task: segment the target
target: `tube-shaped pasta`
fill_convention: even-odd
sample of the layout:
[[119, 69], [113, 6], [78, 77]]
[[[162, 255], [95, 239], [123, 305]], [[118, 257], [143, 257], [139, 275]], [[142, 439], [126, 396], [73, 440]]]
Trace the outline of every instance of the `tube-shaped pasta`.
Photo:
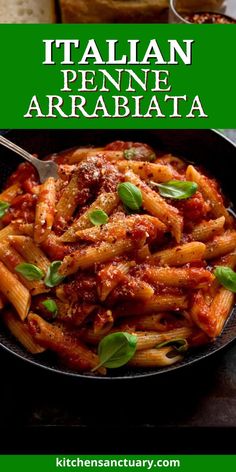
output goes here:
[[[81, 371], [87, 370], [88, 371], [96, 367], [99, 363], [98, 356], [91, 351], [70, 333], [65, 331], [60, 327], [47, 322], [39, 316], [33, 313], [29, 313], [28, 319], [30, 330], [36, 342], [37, 342], [42, 346], [55, 351], [68, 366]], [[97, 371], [103, 374], [107, 371], [102, 367]]]
[[103, 263], [113, 259], [118, 256], [131, 251], [137, 246], [137, 242], [130, 239], [125, 239], [123, 240], [118, 240], [114, 243], [101, 243], [97, 246], [88, 247], [84, 249], [78, 250], [64, 258], [61, 266], [59, 270], [60, 275], [66, 276], [72, 274], [76, 272], [80, 269], [86, 269], [96, 264]]
[[166, 154], [156, 160], [156, 163], [158, 163], [170, 166], [176, 173], [181, 173], [185, 171], [187, 166], [186, 167], [186, 162], [185, 162], [181, 159], [171, 154]]
[[56, 206], [56, 212], [54, 222], [55, 226], [59, 225], [63, 227], [66, 223], [71, 217], [76, 209], [77, 205], [78, 197], [80, 190], [78, 183], [78, 174], [77, 172], [72, 175], [72, 177], [69, 182], [65, 187], [59, 200]]
[[216, 294], [214, 298], [210, 307], [209, 314], [209, 319], [215, 321], [212, 324], [210, 332], [208, 334], [212, 337], [219, 336], [228, 317], [229, 316], [234, 304], [234, 293], [228, 290], [223, 287], [221, 287]]
[[151, 253], [149, 247], [149, 246], [150, 245], [146, 244], [144, 246], [137, 251], [137, 257], [140, 262], [143, 261], [144, 261], [148, 258], [151, 257]]
[[188, 301], [185, 295], [181, 295], [163, 294], [161, 295], [155, 295], [149, 299], [143, 302], [123, 303], [121, 307], [117, 307], [115, 311], [116, 317], [125, 317], [133, 315], [142, 315], [146, 313], [152, 313], [162, 311], [168, 311], [183, 310], [188, 307]]
[[34, 231], [34, 225], [30, 223], [21, 222], [23, 221], [21, 220], [14, 220], [16, 221], [12, 221], [11, 224], [13, 228], [14, 232], [14, 234], [21, 234], [33, 237]]
[[112, 298], [113, 300], [117, 298], [119, 301], [119, 298], [132, 299], [149, 300], [154, 294], [154, 290], [152, 286], [148, 283], [142, 280], [137, 277], [134, 277], [128, 274], [124, 277], [121, 287], [119, 284], [112, 294]]
[[177, 242], [180, 242], [181, 236], [182, 235], [183, 219], [179, 213], [177, 209], [168, 204], [158, 193], [153, 190], [144, 182], [130, 170], [125, 175], [125, 180], [137, 186], [141, 190], [143, 202], [143, 208], [151, 214], [155, 216], [161, 220], [171, 231], [175, 238]]
[[122, 172], [126, 172], [130, 170], [135, 174], [136, 174], [142, 179], [147, 180], [151, 180], [155, 182], [167, 182], [173, 178], [173, 173], [170, 167], [166, 165], [149, 163], [150, 162], [129, 161], [125, 160], [121, 160], [117, 162], [118, 169]]
[[120, 151], [104, 150], [104, 148], [79, 148], [74, 151], [69, 157], [68, 155], [68, 161], [71, 165], [72, 164], [78, 163], [85, 159], [92, 157], [97, 157], [109, 160], [110, 161], [116, 161], [124, 158], [124, 152]]
[[134, 333], [137, 337], [137, 350], [141, 350], [150, 349], [155, 347], [159, 344], [163, 342], [179, 339], [188, 339], [192, 335], [193, 329], [186, 327], [175, 329], [164, 333], [148, 332], [137, 331]]
[[117, 219], [113, 222], [105, 224], [102, 227], [98, 226], [82, 230], [77, 231], [76, 233], [79, 239], [87, 240], [94, 242], [103, 241], [112, 242], [118, 238], [120, 239], [126, 237], [127, 232], [131, 233], [138, 225], [140, 225], [147, 228], [147, 232], [149, 232], [151, 227], [152, 229], [159, 233], [163, 233], [166, 231], [166, 227], [158, 218], [147, 215], [136, 215], [132, 216], [128, 216], [124, 218]]
[[56, 192], [55, 180], [53, 177], [49, 177], [40, 187], [36, 208], [35, 215], [34, 238], [35, 242], [39, 244], [45, 241], [51, 230], [53, 225], [55, 212]]
[[[191, 321], [187, 320], [184, 317], [180, 318], [175, 316], [177, 315], [167, 312], [160, 312], [162, 313], [151, 314], [140, 316], [135, 317], [135, 316], [125, 319], [125, 325], [132, 326], [136, 328], [136, 330], [149, 331], [155, 331], [159, 333], [166, 332], [176, 328], [187, 326], [191, 326], [192, 325]], [[123, 329], [123, 325], [121, 325], [121, 332]]]
[[191, 234], [192, 237], [194, 241], [201, 241], [203, 242], [208, 241], [217, 235], [221, 234], [224, 231], [225, 217], [223, 216], [214, 220], [206, 221], [203, 222], [195, 226]]
[[19, 230], [17, 229], [13, 223], [10, 223], [10, 224], [6, 226], [2, 229], [0, 231], [0, 243], [5, 242], [3, 241], [7, 240], [8, 236], [16, 234], [19, 234]]
[[226, 254], [236, 250], [236, 231], [228, 231], [223, 234], [225, 235], [215, 237], [215, 238], [212, 242], [208, 242], [206, 245], [205, 258], [209, 260], [212, 259], [226, 255]]
[[[218, 266], [223, 266], [228, 267], [234, 270], [236, 266], [236, 252], [234, 252], [224, 256], [217, 260], [218, 261], [214, 264]], [[215, 278], [214, 282], [211, 284], [209, 292], [209, 297], [213, 298], [216, 294], [218, 289], [220, 286], [220, 284], [217, 278]]]
[[16, 183], [6, 189], [2, 192], [0, 194], [0, 201], [11, 203], [16, 196], [22, 192], [21, 188], [20, 183]]
[[206, 247], [204, 243], [198, 242], [190, 242], [173, 248], [160, 251], [155, 253], [151, 256], [151, 260], [156, 264], [163, 266], [165, 265], [172, 266], [179, 266], [187, 264], [187, 263], [202, 260], [205, 254]]
[[136, 351], [134, 357], [129, 361], [129, 365], [137, 367], [162, 367], [169, 366], [178, 362], [182, 360], [184, 356], [182, 356], [176, 351], [175, 355], [172, 347], [165, 347], [158, 349], [149, 349], [140, 351]]
[[[5, 242], [0, 244], [0, 259], [6, 266], [10, 271], [14, 273], [16, 266], [25, 262], [25, 259], [12, 247], [11, 247], [9, 243]], [[17, 273], [17, 278], [19, 278], [23, 285], [34, 295], [35, 295], [47, 292], [48, 290], [42, 281], [30, 281], [23, 277], [21, 274]]]
[[116, 207], [118, 205], [119, 199], [118, 194], [114, 192], [109, 192], [107, 193], [101, 193], [98, 197], [84, 213], [78, 218], [60, 238], [61, 241], [66, 242], [75, 242], [78, 238], [76, 232], [80, 230], [92, 227], [92, 224], [89, 218], [89, 214], [93, 211], [97, 209], [101, 209], [109, 215]]
[[97, 313], [94, 318], [93, 327], [95, 335], [96, 334], [103, 333], [106, 331], [112, 330], [111, 329], [114, 323], [114, 319], [111, 310], [104, 309], [100, 309]]
[[197, 183], [199, 189], [203, 195], [205, 199], [210, 202], [212, 212], [216, 218], [224, 216], [226, 223], [231, 223], [231, 218], [224, 205], [221, 195], [217, 191], [211, 180], [199, 172], [194, 166], [191, 165], [187, 167], [186, 176], [187, 180], [193, 181]]
[[134, 261], [126, 261], [118, 263], [111, 262], [113, 263], [108, 264], [102, 269], [99, 271], [98, 276], [99, 283], [97, 288], [99, 297], [101, 301], [104, 301], [112, 290], [123, 280], [125, 275], [129, 272], [130, 268], [135, 265]]
[[6, 301], [7, 301], [5, 296], [0, 292], [0, 310], [1, 310], [5, 307], [6, 303]]
[[190, 288], [198, 288], [209, 285], [213, 282], [215, 278], [213, 274], [209, 271], [202, 268], [173, 268], [147, 266], [142, 271], [142, 276], [146, 276], [144, 278], [153, 284], [163, 284], [164, 286], [168, 286]]
[[0, 263], [0, 273], [1, 287], [1, 291], [9, 301], [15, 308], [21, 319], [23, 320], [27, 317], [30, 306], [31, 298], [29, 290], [23, 285], [21, 283], [7, 268], [1, 261]]
[[22, 256], [27, 262], [35, 265], [46, 273], [47, 270], [50, 264], [50, 262], [44, 253], [34, 242], [30, 237], [21, 235], [17, 235], [15, 236], [9, 236], [9, 240], [11, 244]]
[[3, 316], [3, 320], [5, 324], [9, 330], [13, 335], [30, 353], [34, 354], [38, 354], [44, 352], [45, 348], [36, 343], [29, 331], [29, 328], [26, 322], [21, 321], [20, 319], [16, 317], [14, 313], [8, 310], [4, 312]]

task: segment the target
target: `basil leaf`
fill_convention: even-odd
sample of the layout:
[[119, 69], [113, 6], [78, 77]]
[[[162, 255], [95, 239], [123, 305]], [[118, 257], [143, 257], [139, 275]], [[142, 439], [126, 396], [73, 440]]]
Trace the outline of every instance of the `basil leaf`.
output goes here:
[[58, 312], [58, 308], [56, 302], [52, 299], [48, 299], [44, 301], [43, 300], [42, 304], [47, 310], [55, 316], [56, 316]]
[[94, 226], [98, 226], [107, 223], [109, 218], [108, 219], [108, 215], [102, 210], [100, 209], [96, 209], [98, 210], [91, 211], [88, 216], [88, 217], [90, 221]]
[[187, 351], [188, 347], [188, 343], [186, 339], [173, 339], [161, 343], [156, 346], [157, 349], [167, 346], [169, 346], [173, 345], [174, 348], [179, 352], [183, 352]]
[[217, 266], [214, 271], [214, 275], [215, 275], [217, 279], [221, 284], [223, 286], [227, 289], [235, 293], [236, 293], [236, 272], [233, 271], [230, 267], [218, 266]]
[[126, 182], [119, 184], [117, 189], [119, 197], [126, 207], [132, 210], [137, 210], [141, 208], [142, 204], [142, 194], [139, 188], [129, 182]]
[[147, 149], [141, 148], [142, 149], [138, 148], [132, 147], [130, 148], [125, 150], [123, 154], [125, 159], [130, 160], [135, 160], [152, 162], [155, 161], [156, 157], [155, 153], [154, 153], [150, 151], [150, 153]]
[[0, 218], [2, 218], [5, 214], [9, 208], [10, 206], [10, 204], [4, 201], [0, 201]]
[[35, 265], [34, 264], [26, 263], [20, 263], [22, 264], [18, 264], [15, 268], [15, 271], [20, 274], [26, 279], [30, 281], [40, 280], [42, 279], [44, 274], [42, 270]]
[[101, 340], [98, 347], [98, 354], [100, 362], [98, 366], [93, 369], [93, 371], [97, 370], [99, 367], [103, 366], [109, 368], [118, 368], [126, 364], [133, 356], [136, 350], [137, 344], [137, 337], [128, 333], [123, 332], [111, 333], [113, 334], [108, 335]]
[[157, 186], [159, 189], [160, 195], [167, 198], [177, 199], [179, 200], [188, 198], [195, 194], [198, 188], [198, 187], [197, 183], [189, 181], [183, 181], [174, 180], [161, 184], [159, 184], [155, 182], [150, 182], [153, 186]]
[[46, 286], [51, 288], [57, 285], [63, 281], [65, 277], [58, 274], [58, 271], [62, 263], [61, 261], [53, 261], [49, 267], [45, 278], [44, 282]]

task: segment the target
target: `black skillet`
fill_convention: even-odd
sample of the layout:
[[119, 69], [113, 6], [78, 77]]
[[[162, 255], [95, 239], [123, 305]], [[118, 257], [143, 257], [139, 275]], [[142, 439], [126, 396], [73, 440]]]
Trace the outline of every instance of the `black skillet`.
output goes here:
[[[72, 147], [92, 144], [98, 146], [117, 140], [141, 141], [149, 144], [158, 150], [163, 150], [177, 155], [204, 167], [221, 182], [224, 193], [228, 196], [231, 202], [236, 206], [235, 176], [234, 172], [236, 155], [236, 146], [220, 134], [211, 130], [152, 130], [148, 131], [134, 130], [95, 130], [19, 130], [3, 132], [7, 138], [18, 144], [30, 152], [38, 154], [41, 158], [51, 153], [67, 149]], [[124, 368], [111, 370], [105, 379], [128, 379], [158, 375], [184, 367], [215, 353], [236, 339], [236, 307], [230, 316], [221, 336], [213, 343], [189, 352], [182, 362], [165, 368], [147, 369], [136, 369]], [[64, 375], [87, 379], [104, 378], [87, 374], [79, 374], [60, 366], [53, 354], [46, 353], [34, 356], [25, 351], [6, 330], [3, 326], [0, 326], [0, 345], [9, 352], [35, 365]], [[0, 186], [2, 187], [8, 176], [15, 170], [21, 159], [13, 153], [0, 146]]]

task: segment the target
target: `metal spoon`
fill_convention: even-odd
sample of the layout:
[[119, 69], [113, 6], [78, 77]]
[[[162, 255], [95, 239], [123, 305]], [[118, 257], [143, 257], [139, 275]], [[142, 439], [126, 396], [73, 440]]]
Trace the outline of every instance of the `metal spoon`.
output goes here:
[[58, 177], [58, 165], [53, 161], [42, 161], [38, 159], [17, 145], [7, 139], [1, 135], [0, 136], [0, 144], [1, 144], [9, 149], [10, 149], [18, 154], [33, 165], [37, 170], [39, 175], [40, 181], [42, 183], [48, 178], [53, 176], [56, 180]]

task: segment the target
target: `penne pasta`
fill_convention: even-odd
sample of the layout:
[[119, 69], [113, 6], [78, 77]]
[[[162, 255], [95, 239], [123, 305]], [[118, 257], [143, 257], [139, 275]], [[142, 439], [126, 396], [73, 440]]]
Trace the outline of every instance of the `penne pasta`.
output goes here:
[[14, 234], [22, 234], [28, 236], [33, 237], [34, 231], [34, 224], [22, 222], [21, 220], [14, 220], [16, 221], [12, 221], [11, 225], [13, 229], [13, 233], [9, 233], [9, 235]]
[[35, 265], [46, 273], [48, 268], [50, 264], [49, 260], [44, 253], [34, 242], [30, 237], [21, 235], [14, 236], [9, 236], [9, 240], [11, 244], [27, 262]]
[[147, 266], [142, 272], [142, 276], [151, 283], [155, 285], [161, 284], [165, 286], [175, 287], [192, 288], [200, 288], [205, 286], [209, 286], [215, 279], [214, 275], [209, 271], [202, 268], [175, 268], [159, 267]]
[[111, 310], [101, 309], [103, 310], [99, 310], [95, 316], [93, 326], [94, 333], [99, 335], [99, 334], [110, 331], [114, 323], [114, 319]]
[[126, 238], [127, 233], [131, 233], [139, 224], [142, 228], [146, 227], [148, 232], [150, 232], [150, 226], [152, 226], [154, 231], [158, 232], [163, 234], [166, 230], [166, 226], [156, 218], [148, 215], [136, 215], [134, 216], [128, 216], [124, 218], [118, 219], [110, 223], [102, 225], [102, 227], [98, 226], [82, 230], [77, 231], [76, 234], [79, 239], [85, 240], [93, 242], [99, 242], [106, 241], [111, 243], [119, 239]]
[[19, 273], [15, 274], [15, 267], [20, 264], [25, 263], [25, 259], [12, 247], [11, 247], [9, 243], [5, 242], [6, 243], [0, 243], [0, 259], [11, 272], [14, 273], [24, 286], [30, 291], [32, 295], [36, 295], [47, 292], [48, 290], [42, 281], [29, 281]]
[[208, 241], [213, 238], [217, 235], [221, 234], [224, 230], [225, 218], [223, 215], [222, 217], [220, 217], [215, 220], [205, 221], [195, 226], [191, 234], [193, 240], [196, 241], [201, 241], [203, 242]]
[[[50, 324], [34, 313], [30, 313], [28, 317], [28, 321], [32, 335], [36, 342], [42, 346], [56, 352], [65, 363], [70, 367], [78, 369], [80, 371], [85, 369], [90, 371], [99, 364], [98, 356], [91, 351], [76, 338], [69, 333], [64, 331], [58, 326]], [[103, 374], [107, 371], [102, 367], [98, 369], [99, 373]]]
[[173, 179], [173, 173], [170, 167], [166, 165], [149, 163], [150, 162], [129, 161], [125, 160], [121, 160], [117, 162], [117, 166], [120, 171], [125, 173], [129, 170], [138, 175], [142, 179], [147, 180], [151, 180], [155, 182], [166, 182]]
[[109, 193], [104, 193], [100, 194], [93, 204], [78, 218], [60, 238], [61, 241], [66, 242], [72, 242], [77, 240], [78, 238], [76, 234], [77, 231], [92, 227], [92, 224], [89, 218], [89, 214], [93, 211], [97, 209], [101, 209], [109, 215], [116, 207], [118, 205], [119, 199], [118, 194], [111, 192], [107, 192]]
[[45, 241], [51, 230], [53, 225], [55, 212], [56, 194], [55, 180], [53, 177], [49, 177], [40, 187], [36, 208], [35, 217], [34, 234], [34, 238], [35, 242], [39, 244]]
[[214, 338], [220, 334], [223, 328], [225, 323], [231, 312], [234, 304], [234, 293], [228, 290], [223, 287], [221, 287], [216, 294], [211, 304], [209, 311], [209, 316], [210, 320], [214, 320], [211, 331], [210, 331], [209, 335]]
[[129, 272], [130, 268], [136, 265], [134, 261], [126, 261], [118, 263], [111, 262], [113, 263], [108, 264], [102, 269], [99, 271], [98, 276], [99, 283], [97, 288], [100, 301], [105, 301], [111, 291], [114, 290], [117, 285], [124, 280], [125, 275]]
[[21, 283], [7, 268], [1, 261], [0, 263], [0, 269], [1, 291], [3, 294], [15, 308], [19, 316], [22, 320], [26, 319], [30, 307], [31, 299], [30, 293], [25, 286], [21, 284]]
[[177, 242], [180, 242], [181, 237], [182, 233], [183, 223], [183, 219], [180, 215], [177, 209], [168, 204], [158, 193], [153, 190], [131, 171], [128, 171], [125, 175], [125, 180], [132, 183], [140, 189], [142, 194], [143, 204], [143, 208], [151, 214], [155, 216], [161, 220], [171, 231], [175, 238]]
[[7, 240], [8, 236], [16, 234], [19, 234], [19, 230], [17, 229], [13, 223], [10, 223], [10, 224], [6, 226], [2, 229], [0, 231], [0, 243], [1, 243]]
[[81, 161], [90, 157], [97, 157], [106, 158], [109, 160], [123, 159], [123, 151], [105, 151], [103, 147], [102, 149], [101, 147], [99, 148], [79, 148], [74, 151], [69, 157], [68, 155], [68, 162], [71, 164], [80, 163]]
[[137, 337], [137, 350], [151, 349], [164, 342], [181, 339], [187, 339], [193, 334], [193, 329], [187, 327], [184, 327], [172, 330], [165, 333], [147, 332], [139, 332], [137, 331], [134, 333]]
[[78, 183], [78, 174], [76, 171], [72, 176], [68, 184], [65, 186], [61, 196], [56, 206], [56, 212], [54, 222], [54, 226], [60, 225], [58, 226], [64, 227], [73, 214], [76, 209], [80, 190]]
[[154, 253], [151, 257], [152, 262], [161, 266], [166, 266], [164, 265], [173, 266], [180, 266], [184, 265], [188, 263], [202, 260], [205, 254], [206, 248], [205, 244], [198, 242], [191, 242], [179, 246]]
[[29, 328], [27, 324], [19, 319], [14, 313], [8, 310], [3, 315], [3, 319], [4, 323], [12, 334], [26, 349], [28, 351], [33, 354], [39, 354], [45, 351], [45, 348], [36, 343], [29, 331]]
[[[12, 335], [32, 354], [38, 354], [46, 350], [54, 352], [62, 364], [75, 371], [105, 375], [107, 370], [129, 364], [129, 368], [150, 368], [167, 367], [182, 360], [186, 350], [212, 342], [223, 330], [235, 302], [234, 274], [228, 269], [236, 270], [236, 223], [226, 208], [220, 187], [216, 181], [185, 161], [146, 144], [135, 142], [115, 141], [103, 147], [80, 147], [52, 155], [58, 166], [58, 178], [49, 178], [43, 183], [39, 183], [33, 168], [27, 164], [19, 166], [0, 195], [1, 206], [0, 239], [0, 308], [3, 321]], [[182, 353], [178, 352], [175, 342], [183, 340]], [[215, 269], [223, 265], [224, 270]]]
[[64, 258], [61, 266], [59, 270], [59, 274], [63, 276], [67, 276], [76, 272], [80, 269], [86, 269], [94, 265], [106, 262], [120, 255], [128, 253], [133, 250], [136, 246], [138, 242], [127, 239], [125, 240], [118, 240], [114, 243], [101, 243], [97, 246], [92, 246], [85, 249], [78, 250]]
[[118, 285], [111, 295], [113, 301], [120, 297], [124, 299], [139, 299], [144, 301], [150, 299], [154, 294], [154, 290], [152, 286], [148, 283], [136, 277], [131, 276], [126, 274], [122, 282], [122, 286]]
[[227, 224], [231, 222], [231, 218], [225, 207], [221, 196], [216, 189], [212, 181], [205, 176], [200, 173], [194, 166], [191, 165], [187, 167], [186, 176], [187, 180], [193, 181], [197, 183], [199, 189], [203, 195], [206, 200], [210, 202], [211, 208], [213, 215], [217, 218], [224, 216]]
[[206, 244], [205, 258], [208, 260], [214, 259], [225, 255], [231, 252], [236, 250], [236, 231], [226, 231], [223, 236], [221, 236], [215, 237], [213, 241]]
[[17, 183], [7, 188], [7, 189], [0, 193], [0, 201], [5, 201], [3, 202], [11, 203], [15, 197], [21, 193], [22, 193], [21, 187], [19, 183]]
[[184, 358], [176, 351], [174, 352], [172, 347], [165, 347], [167, 348], [155, 349], [149, 349], [136, 352], [133, 358], [129, 361], [129, 365], [137, 367], [166, 367], [174, 364], [182, 360]]
[[162, 295], [155, 295], [151, 298], [143, 302], [123, 303], [122, 308], [117, 308], [114, 312], [117, 318], [120, 317], [125, 317], [133, 315], [142, 315], [146, 313], [151, 313], [163, 311], [168, 311], [183, 310], [188, 308], [188, 301], [185, 295], [181, 295], [164, 294]]
[[5, 296], [0, 292], [0, 310], [2, 310], [5, 306], [7, 301]]

